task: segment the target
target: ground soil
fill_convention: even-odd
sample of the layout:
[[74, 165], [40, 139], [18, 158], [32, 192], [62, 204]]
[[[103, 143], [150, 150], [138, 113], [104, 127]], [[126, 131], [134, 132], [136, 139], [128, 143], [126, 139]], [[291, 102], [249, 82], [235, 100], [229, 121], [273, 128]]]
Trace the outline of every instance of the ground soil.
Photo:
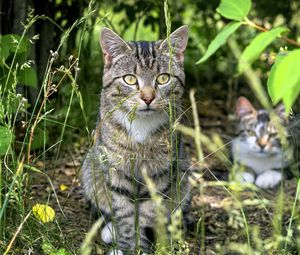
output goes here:
[[[191, 211], [195, 224], [187, 233], [187, 243], [191, 254], [218, 254], [222, 253], [231, 254], [239, 254], [230, 250], [230, 243], [247, 243], [246, 227], [250, 230], [250, 242], [255, 243], [255, 237], [251, 236], [256, 225], [259, 230], [258, 238], [260, 241], [274, 238], [276, 231], [276, 225], [278, 231], [284, 233], [290, 219], [291, 211], [296, 191], [296, 179], [285, 181], [282, 187], [270, 190], [254, 190], [249, 189], [243, 190], [236, 186], [220, 182], [228, 180], [228, 171], [222, 162], [212, 154], [209, 150], [205, 149], [206, 162], [203, 167], [204, 177], [197, 180], [194, 190], [193, 207]], [[44, 200], [46, 196], [49, 200], [49, 204], [54, 207], [57, 214], [57, 218], [65, 239], [69, 241], [71, 246], [75, 249], [79, 247], [94, 221], [87, 202], [85, 201], [80, 183], [80, 166], [85, 153], [85, 147], [77, 144], [72, 152], [62, 160], [50, 161], [46, 171], [52, 182], [55, 192], [46, 178], [36, 178], [33, 187], [34, 201]], [[226, 112], [222, 101], [216, 100], [212, 102], [202, 102], [200, 120], [202, 129], [206, 135], [220, 134], [224, 142], [228, 142], [234, 134], [232, 116]], [[196, 163], [196, 159], [193, 139], [187, 138], [185, 144], [186, 149], [189, 153], [191, 165]], [[103, 254], [104, 251], [99, 234], [94, 243], [93, 254]], [[197, 232], [197, 223], [201, 222], [205, 222], [204, 227]], [[281, 190], [284, 197], [280, 203], [278, 196]], [[247, 225], [243, 219], [241, 205], [247, 221]], [[280, 214], [284, 215], [281, 219], [275, 216]], [[194, 164], [195, 169], [200, 168]]]

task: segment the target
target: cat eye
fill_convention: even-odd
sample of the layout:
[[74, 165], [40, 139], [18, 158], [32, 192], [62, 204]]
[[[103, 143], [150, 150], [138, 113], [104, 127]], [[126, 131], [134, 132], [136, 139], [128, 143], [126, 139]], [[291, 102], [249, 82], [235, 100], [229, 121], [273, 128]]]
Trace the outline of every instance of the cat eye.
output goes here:
[[247, 135], [250, 136], [256, 136], [256, 132], [253, 130], [246, 130]]
[[273, 132], [275, 133], [270, 133], [269, 136], [270, 138], [274, 138], [278, 136], [278, 133], [276, 132], [277, 133]]
[[123, 76], [123, 79], [125, 82], [126, 83], [129, 85], [136, 85], [137, 83], [137, 78], [133, 75], [127, 75]]
[[166, 73], [162, 73], [164, 74], [159, 74], [161, 75], [157, 76], [156, 81], [159, 85], [163, 85], [167, 83], [170, 79], [170, 75]]

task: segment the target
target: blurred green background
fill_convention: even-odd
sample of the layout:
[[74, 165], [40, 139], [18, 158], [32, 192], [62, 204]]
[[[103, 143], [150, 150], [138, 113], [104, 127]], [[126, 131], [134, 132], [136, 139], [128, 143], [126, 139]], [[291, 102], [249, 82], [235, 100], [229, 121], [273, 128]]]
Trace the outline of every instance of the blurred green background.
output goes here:
[[[166, 36], [166, 28], [163, 1], [150, 0], [94, 1], [80, 0], [76, 1], [68, 0], [16, 0], [12, 1], [0, 1], [0, 31], [1, 35], [12, 33], [21, 35], [24, 29], [21, 23], [25, 23], [29, 13], [33, 15], [45, 15], [31, 26], [27, 35], [28, 39], [38, 34], [39, 39], [30, 44], [28, 57], [24, 61], [29, 59], [34, 60], [33, 68], [37, 71], [37, 80], [35, 88], [24, 86], [18, 86], [18, 90], [28, 98], [31, 105], [35, 105], [35, 101], [42, 85], [50, 50], [56, 51], [63, 34], [76, 21], [88, 13], [89, 3], [91, 12], [84, 26], [79, 25], [75, 26], [58, 52], [58, 57], [54, 66], [58, 68], [62, 65], [67, 65], [71, 55], [79, 59], [79, 73], [77, 81], [82, 96], [89, 129], [93, 128], [96, 122], [101, 88], [101, 80], [103, 64], [101, 52], [98, 41], [99, 33], [102, 26], [106, 26], [114, 30], [126, 40], [157, 40]], [[236, 77], [236, 67], [237, 61], [226, 44], [206, 62], [199, 65], [195, 64], [203, 55], [208, 45], [228, 21], [214, 11], [219, 4], [219, 0], [182, 0], [180, 1], [169, 1], [169, 9], [173, 31], [182, 24], [188, 24], [190, 31], [190, 37], [185, 59], [185, 64], [187, 91], [193, 87], [197, 89], [197, 95], [200, 100], [219, 99], [224, 100], [224, 111], [231, 112], [236, 96], [241, 95], [253, 98], [252, 93], [243, 77]], [[267, 28], [282, 25], [289, 27], [291, 36], [297, 39], [295, 35], [299, 35], [300, 23], [300, 2], [296, 0], [284, 1], [265, 0], [261, 1], [255, 0], [250, 15], [251, 20]], [[55, 134], [57, 122], [64, 122], [71, 91], [68, 81], [63, 81], [61, 88], [48, 99], [47, 109], [56, 109], [47, 116], [55, 122], [49, 122], [48, 127]], [[79, 109], [79, 97], [74, 97], [71, 104], [71, 109], [66, 128], [67, 139], [78, 139], [87, 126]], [[254, 64], [254, 68], [264, 82], [270, 69], [270, 59], [273, 53], [272, 47], [269, 47], [262, 59]], [[241, 27], [238, 31], [236, 38], [242, 51], [258, 32], [254, 28]], [[279, 47], [285, 46], [284, 42], [273, 44], [274, 52], [278, 52]]]

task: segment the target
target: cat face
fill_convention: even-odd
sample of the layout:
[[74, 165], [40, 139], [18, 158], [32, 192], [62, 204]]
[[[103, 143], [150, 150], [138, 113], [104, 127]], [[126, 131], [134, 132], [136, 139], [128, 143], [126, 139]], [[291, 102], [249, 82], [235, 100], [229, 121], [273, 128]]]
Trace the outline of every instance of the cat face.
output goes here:
[[182, 96], [185, 77], [183, 67], [183, 54], [187, 44], [188, 36], [188, 31], [187, 26], [182, 26], [170, 35], [170, 40], [172, 51], [172, 56], [170, 54], [167, 40], [154, 42], [147, 42], [143, 41], [135, 42], [126, 42], [112, 31], [106, 28], [102, 29], [100, 40], [105, 62], [103, 78], [102, 98], [102, 102], [112, 110], [116, 107], [125, 114], [129, 114], [133, 112], [138, 116], [146, 116], [154, 114], [158, 112], [168, 114], [170, 103], [176, 107], [180, 105], [177, 100]]
[[[244, 144], [244, 149], [248, 149], [250, 154], [251, 153], [262, 157], [266, 156], [275, 155], [282, 152], [282, 149], [279, 137], [278, 136], [278, 131], [275, 126], [270, 119], [269, 113], [265, 110], [256, 110], [252, 105], [246, 98], [240, 97], [237, 102], [236, 109], [236, 115], [239, 122], [238, 124], [240, 141]], [[274, 111], [279, 115], [283, 125], [287, 123], [287, 119], [285, 117], [285, 110], [283, 105], [279, 105]]]

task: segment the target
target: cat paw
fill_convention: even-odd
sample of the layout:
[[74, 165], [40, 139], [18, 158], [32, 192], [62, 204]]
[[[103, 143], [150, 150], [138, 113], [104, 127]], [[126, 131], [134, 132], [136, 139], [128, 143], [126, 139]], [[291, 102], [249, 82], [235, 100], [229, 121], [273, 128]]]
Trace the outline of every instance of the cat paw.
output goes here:
[[[114, 235], [113, 237], [114, 232], [113, 234], [114, 229], [112, 223], [113, 222], [110, 222], [106, 224], [103, 228], [101, 232], [101, 237], [104, 243], [109, 244], [111, 244], [113, 241]], [[117, 252], [116, 255], [118, 254], [119, 255]]]
[[120, 250], [112, 249], [114, 250], [112, 250], [107, 254], [110, 255], [123, 255], [123, 252]]
[[263, 188], [273, 188], [280, 183], [281, 179], [282, 179], [282, 175], [281, 173], [277, 171], [269, 170], [259, 175], [256, 180], [255, 183], [258, 187]]
[[254, 183], [255, 178], [253, 174], [248, 172], [244, 172], [239, 174], [238, 173], [237, 179], [236, 177], [237, 181], [239, 181], [241, 183]]

